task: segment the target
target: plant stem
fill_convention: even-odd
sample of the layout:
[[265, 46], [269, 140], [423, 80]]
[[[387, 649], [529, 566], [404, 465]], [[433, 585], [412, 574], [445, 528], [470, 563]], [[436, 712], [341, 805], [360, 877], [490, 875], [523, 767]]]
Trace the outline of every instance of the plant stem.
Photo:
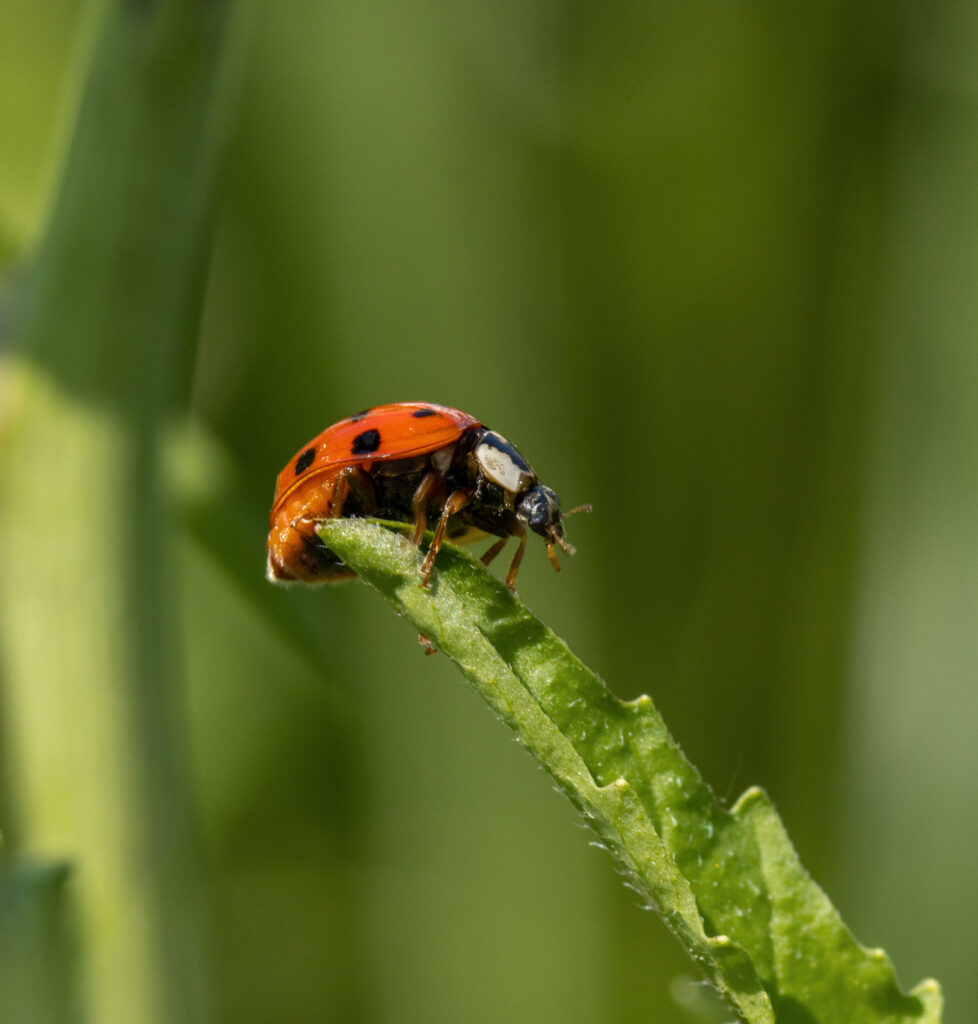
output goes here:
[[77, 894], [82, 999], [86, 1018], [101, 1024], [194, 1024], [210, 1019], [204, 910], [187, 772], [164, 486], [160, 469], [161, 434], [181, 402], [175, 382], [186, 377], [202, 290], [219, 162], [235, 65], [228, 35], [243, 13], [223, 0], [114, 0], [103, 5], [58, 197], [28, 286], [21, 353], [7, 368], [8, 407], [0, 431], [4, 471], [0, 484], [0, 604], [11, 787], [18, 816], [6, 829], [15, 854], [70, 860]]

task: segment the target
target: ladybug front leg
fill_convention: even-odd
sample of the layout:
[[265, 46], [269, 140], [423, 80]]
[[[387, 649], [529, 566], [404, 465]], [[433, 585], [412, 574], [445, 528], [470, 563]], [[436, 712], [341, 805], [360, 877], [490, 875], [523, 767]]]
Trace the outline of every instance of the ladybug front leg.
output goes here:
[[519, 545], [506, 576], [506, 586], [516, 595], [516, 583], [517, 573], [522, 560], [526, 545], [527, 537], [526, 532], [521, 526], [519, 534]]
[[440, 548], [448, 521], [451, 516], [456, 514], [470, 502], [473, 493], [467, 489], [460, 489], [453, 492], [447, 500], [444, 507], [430, 547], [421, 567], [422, 586], [426, 588], [429, 582], [435, 559]]

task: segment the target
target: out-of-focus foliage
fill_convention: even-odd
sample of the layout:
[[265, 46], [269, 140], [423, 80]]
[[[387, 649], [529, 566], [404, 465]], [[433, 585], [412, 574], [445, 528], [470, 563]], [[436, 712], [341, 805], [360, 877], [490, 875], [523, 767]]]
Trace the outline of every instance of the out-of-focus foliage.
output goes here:
[[[570, 521], [578, 556], [555, 578], [538, 550], [521, 571], [521, 594], [592, 666], [651, 693], [685, 750], [722, 795], [759, 781], [773, 796], [803, 859], [865, 942], [887, 947], [905, 983], [938, 975], [951, 1008], [975, 1004], [977, 788], [970, 733], [978, 711], [978, 461], [978, 290], [977, 21], [965, 0], [900, 6], [677, 3], [324, 5], [260, 3], [247, 62], [242, 110], [230, 149], [199, 348], [181, 383], [212, 454], [177, 460], [188, 498], [180, 600], [195, 782], [207, 861], [213, 981], [226, 1020], [492, 1022], [519, 1014], [534, 1021], [686, 1020], [667, 992], [692, 966], [584, 841], [567, 809], [440, 658], [425, 659], [404, 626], [380, 616], [361, 586], [302, 593], [273, 591], [262, 583], [264, 524], [276, 471], [303, 442], [335, 419], [376, 402], [418, 397], [465, 407], [514, 440], [567, 502], [593, 501], [595, 514]], [[0, 254], [16, 276], [37, 238], [75, 100], [67, 53], [84, 39], [85, 5], [61, 0], [13, 0], [0, 13]], [[16, 821], [16, 772], [4, 764], [3, 800]], [[11, 285], [0, 309], [1, 348], [10, 344]], [[519, 858], [522, 877], [500, 876], [495, 865]]]
[[68, 873], [63, 865], [42, 865], [35, 863], [21, 866], [0, 876], [0, 992], [3, 996], [3, 1009], [7, 1019], [42, 1024], [74, 1024], [81, 1019], [73, 990], [74, 972], [73, 964], [74, 950], [70, 928], [71, 915], [66, 911], [65, 884]]

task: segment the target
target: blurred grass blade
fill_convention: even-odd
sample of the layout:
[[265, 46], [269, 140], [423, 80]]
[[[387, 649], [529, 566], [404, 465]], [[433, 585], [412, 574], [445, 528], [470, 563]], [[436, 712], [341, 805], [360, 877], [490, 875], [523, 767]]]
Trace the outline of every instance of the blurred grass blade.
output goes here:
[[804, 870], [769, 799], [758, 788], [747, 791], [730, 812], [720, 806], [694, 767], [685, 759], [647, 696], [622, 702], [472, 556], [453, 547], [442, 550], [430, 591], [418, 586], [419, 552], [399, 535], [372, 523], [342, 520], [322, 524], [319, 536], [458, 667], [573, 801], [629, 876], [740, 1016], [751, 1024], [817, 1021], [821, 1024], [935, 1024], [941, 1019], [941, 988], [933, 981], [923, 981], [909, 996], [900, 993], [891, 963], [882, 951], [866, 949], [856, 942], [821, 889]]
[[64, 864], [24, 864], [15, 870], [0, 872], [0, 1014], [5, 1021], [29, 1022], [33, 1024], [73, 1024], [82, 1020], [72, 985], [72, 931], [65, 892], [69, 870]]
[[212, 1018], [206, 916], [186, 752], [172, 579], [168, 506], [160, 455], [166, 424], [183, 410], [207, 263], [222, 149], [231, 112], [246, 3], [105, 0], [93, 6], [96, 27], [59, 190], [40, 249], [27, 277], [19, 351], [5, 368], [6, 404], [0, 424], [0, 646], [3, 655], [5, 752], [16, 819], [5, 824], [13, 857], [68, 858], [75, 866], [80, 981], [85, 1018], [99, 1024], [199, 1024]]

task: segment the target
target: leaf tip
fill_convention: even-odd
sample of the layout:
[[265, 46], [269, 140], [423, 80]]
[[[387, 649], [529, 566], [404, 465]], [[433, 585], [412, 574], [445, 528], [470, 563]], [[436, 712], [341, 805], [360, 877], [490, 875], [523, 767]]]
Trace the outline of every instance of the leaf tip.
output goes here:
[[765, 805], [770, 804], [770, 799], [764, 789], [758, 786], [752, 786], [743, 792], [734, 805], [731, 811], [732, 814], [737, 815], [741, 814], [749, 810], [756, 805], [760, 804]]

